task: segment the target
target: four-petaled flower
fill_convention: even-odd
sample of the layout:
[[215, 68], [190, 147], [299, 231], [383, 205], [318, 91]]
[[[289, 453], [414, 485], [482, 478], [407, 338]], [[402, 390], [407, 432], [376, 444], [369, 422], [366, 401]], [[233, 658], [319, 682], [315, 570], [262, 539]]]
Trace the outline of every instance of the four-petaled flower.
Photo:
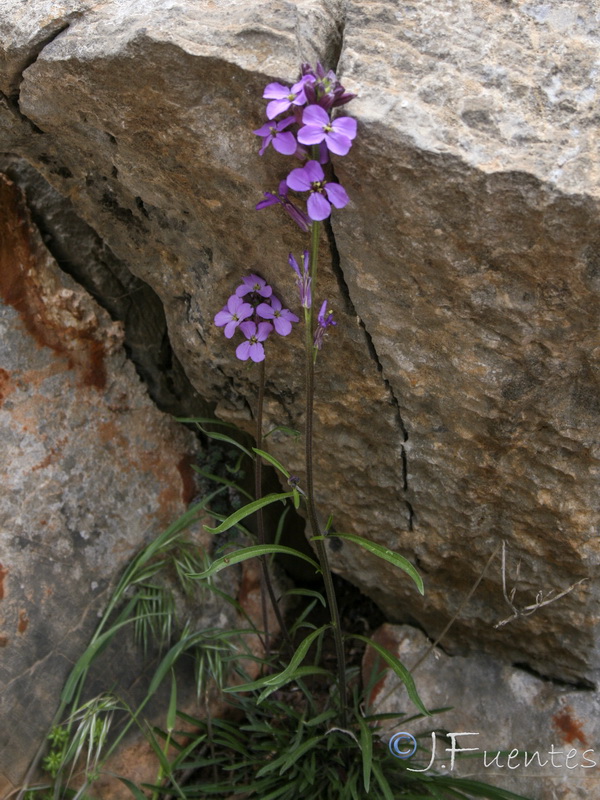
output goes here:
[[224, 331], [225, 337], [229, 339], [233, 337], [235, 330], [241, 322], [251, 316], [253, 312], [252, 306], [248, 303], [243, 301], [241, 297], [236, 294], [229, 298], [225, 307], [215, 315], [214, 320], [215, 325], [220, 326], [225, 326]]
[[273, 291], [271, 286], [267, 284], [265, 280], [256, 274], [252, 274], [242, 279], [242, 284], [236, 288], [236, 295], [242, 297], [250, 293], [255, 293], [266, 298], [271, 296]]
[[258, 315], [267, 320], [271, 320], [274, 327], [277, 333], [283, 336], [288, 335], [292, 329], [292, 323], [299, 321], [299, 317], [287, 309], [283, 309], [282, 304], [276, 296], [271, 296], [270, 303], [261, 303], [256, 310]]
[[286, 180], [288, 187], [296, 191], [310, 191], [311, 193], [307, 201], [307, 209], [310, 219], [318, 221], [328, 218], [331, 212], [331, 204], [338, 208], [343, 208], [349, 202], [349, 198], [344, 188], [338, 183], [325, 181], [323, 169], [317, 161], [311, 160], [303, 167], [292, 170]]
[[244, 361], [250, 359], [257, 363], [265, 359], [265, 354], [262, 342], [266, 340], [274, 327], [268, 322], [260, 322], [257, 324], [251, 321], [241, 322], [240, 329], [247, 339], [236, 348], [236, 354], [237, 358]]
[[303, 271], [301, 272], [298, 264], [292, 253], [289, 254], [289, 263], [296, 274], [296, 281], [299, 291], [301, 305], [306, 309], [310, 309], [312, 300], [311, 295], [311, 278], [309, 268], [309, 264], [310, 256], [309, 251], [305, 250], [304, 254]]
[[281, 154], [287, 155], [291, 155], [295, 153], [297, 148], [297, 143], [293, 133], [284, 130], [296, 121], [293, 115], [278, 122], [268, 122], [260, 128], [253, 131], [254, 134], [263, 137], [262, 145], [259, 151], [261, 157], [270, 143], [272, 143], [274, 149]]
[[298, 106], [306, 103], [306, 97], [304, 91], [304, 85], [314, 79], [309, 76], [304, 76], [301, 80], [290, 88], [277, 82], [272, 83], [266, 86], [263, 95], [264, 98], [272, 100], [267, 106], [267, 117], [270, 121], [280, 114], [286, 111], [293, 105]]
[[309, 105], [303, 112], [302, 121], [304, 126], [298, 132], [298, 141], [303, 144], [308, 145], [318, 144], [324, 141], [331, 152], [341, 156], [346, 155], [349, 151], [357, 131], [357, 124], [355, 119], [348, 117], [339, 117], [331, 121], [328, 112], [319, 105]]

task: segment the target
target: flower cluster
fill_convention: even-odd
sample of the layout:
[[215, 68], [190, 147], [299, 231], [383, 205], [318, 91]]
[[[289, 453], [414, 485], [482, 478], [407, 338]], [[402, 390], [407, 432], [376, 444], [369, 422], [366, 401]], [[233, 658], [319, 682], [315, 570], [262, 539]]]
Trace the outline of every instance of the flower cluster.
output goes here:
[[283, 308], [281, 301], [274, 295], [272, 287], [262, 278], [254, 273], [243, 278], [241, 283], [229, 298], [226, 304], [214, 317], [214, 324], [220, 327], [224, 326], [225, 337], [231, 339], [238, 328], [245, 338], [236, 349], [237, 358], [244, 361], [250, 359], [256, 363], [265, 360], [264, 343], [273, 330], [280, 335], [286, 336], [292, 331], [292, 323], [298, 322], [299, 318], [288, 309]]
[[[344, 157], [349, 151], [357, 132], [357, 120], [346, 116], [333, 116], [333, 111], [353, 99], [355, 95], [345, 91], [331, 70], [327, 73], [319, 62], [314, 70], [307, 64], [303, 64], [298, 82], [290, 87], [277, 82], [267, 84], [263, 95], [269, 102], [266, 109], [268, 122], [253, 132], [262, 138], [260, 156], [271, 145], [278, 153], [297, 157], [304, 162], [304, 166], [293, 169], [280, 185], [277, 193], [265, 192], [263, 201], [257, 204], [257, 210], [279, 203], [304, 232], [308, 231], [311, 222], [324, 220], [331, 215], [331, 207], [342, 208], [348, 204], [349, 198], [345, 190], [338, 182], [327, 179], [324, 168], [329, 163], [329, 153]], [[287, 195], [290, 189], [296, 192], [309, 192], [305, 212], [297, 208]]]

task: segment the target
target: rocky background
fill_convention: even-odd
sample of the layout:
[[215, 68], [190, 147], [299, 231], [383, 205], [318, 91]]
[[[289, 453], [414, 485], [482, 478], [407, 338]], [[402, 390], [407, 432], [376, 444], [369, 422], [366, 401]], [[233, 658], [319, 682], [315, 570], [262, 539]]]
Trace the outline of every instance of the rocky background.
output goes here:
[[[18, 3], [0, 0], [0, 150], [4, 172], [26, 192], [33, 216], [54, 259], [124, 325], [127, 351], [160, 408], [188, 414], [207, 409], [250, 430], [256, 373], [240, 361], [211, 320], [243, 273], [260, 271], [290, 307], [297, 298], [286, 255], [302, 253], [306, 240], [277, 209], [253, 210], [263, 191], [275, 189], [289, 165], [274, 153], [259, 159], [253, 129], [262, 124], [264, 84], [295, 79], [300, 61], [324, 61], [358, 97], [347, 109], [358, 120], [359, 134], [351, 153], [334, 167], [354, 202], [333, 217], [321, 254], [322, 289], [336, 311], [338, 325], [318, 363], [317, 477], [322, 514], [333, 513], [337, 529], [364, 535], [412, 558], [426, 579], [425, 597], [419, 598], [408, 580], [346, 545], [331, 555], [336, 569], [378, 602], [391, 621], [417, 623], [433, 640], [457, 611], [461, 613], [442, 643], [449, 654], [485, 653], [584, 691], [594, 687], [599, 675], [598, 506], [600, 380], [598, 376], [600, 264], [598, 136], [600, 17], [594, 0], [546, 3], [491, 0], [418, 0], [412, 3], [337, 0], [182, 2], [123, 0]], [[301, 426], [301, 343], [299, 334], [272, 345], [266, 379], [268, 423]], [[301, 476], [301, 453], [289, 439], [270, 437], [271, 452]], [[5, 570], [14, 562], [14, 492], [6, 480]], [[60, 356], [66, 377], [55, 377], [64, 398], [77, 402], [80, 378], [71, 377], [72, 350]], [[513, 612], [505, 597], [504, 582], [518, 609], [567, 591], [555, 602], [494, 628]], [[9, 434], [34, 467], [39, 461], [15, 418], [8, 418]], [[94, 496], [91, 474], [68, 422], [82, 485]], [[109, 323], [86, 339], [89, 353], [110, 347]], [[17, 345], [5, 336], [4, 372], [12, 373]], [[15, 325], [24, 325], [21, 308], [3, 296]], [[59, 310], [37, 320], [35, 338]], [[6, 624], [14, 632], [23, 602]], [[105, 529], [100, 510], [89, 530]], [[73, 525], [75, 539], [87, 529], [81, 519]], [[179, 456], [160, 451], [174, 470]], [[463, 602], [485, 569], [483, 579], [468, 603]], [[28, 496], [40, 488], [33, 471]], [[506, 542], [505, 567], [500, 560], [500, 543]], [[163, 489], [145, 489], [155, 501]]]

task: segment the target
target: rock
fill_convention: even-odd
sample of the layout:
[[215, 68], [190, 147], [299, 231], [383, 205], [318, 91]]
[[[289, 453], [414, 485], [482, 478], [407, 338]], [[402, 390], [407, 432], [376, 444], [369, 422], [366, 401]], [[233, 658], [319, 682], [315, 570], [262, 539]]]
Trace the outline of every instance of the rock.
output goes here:
[[0, 169], [25, 192], [32, 219], [42, 235], [44, 244], [60, 266], [89, 292], [95, 300], [107, 310], [113, 319], [122, 321], [124, 328], [124, 346], [146, 386], [151, 397], [161, 410], [179, 416], [206, 416], [209, 410], [187, 379], [179, 362], [170, 347], [162, 303], [149, 286], [132, 274], [90, 227], [76, 214], [70, 201], [58, 193], [26, 162], [13, 156], [0, 157]]
[[[375, 599], [392, 620], [416, 620], [434, 637], [459, 607], [500, 543], [506, 539], [508, 592], [518, 577], [519, 608], [581, 582], [560, 600], [498, 629], [493, 625], [508, 616], [499, 555], [445, 643], [453, 653], [482, 649], [564, 680], [594, 682], [598, 676], [598, 544], [598, 232], [597, 127], [593, 105], [598, 38], [595, 4], [589, 0], [540, 6], [452, 0], [438, 4], [318, 0], [162, 5], [155, 7], [119, 0], [85, 9], [44, 49], [31, 45], [22, 82], [14, 58], [3, 80], [17, 89], [0, 110], [0, 148], [26, 158], [62, 193], [121, 261], [154, 290], [163, 303], [172, 345], [194, 387], [224, 417], [250, 429], [256, 375], [239, 361], [211, 320], [243, 273], [258, 269], [290, 306], [296, 298], [286, 254], [300, 255], [306, 241], [272, 210], [253, 211], [262, 191], [275, 188], [287, 169], [281, 158], [258, 159], [252, 130], [262, 123], [262, 89], [269, 80], [291, 80], [301, 60], [336, 62], [345, 86], [360, 95], [348, 109], [359, 121], [359, 136], [349, 156], [335, 162], [336, 173], [352, 197], [352, 205], [335, 215], [321, 254], [322, 292], [335, 308], [339, 323], [318, 363], [316, 478], [323, 517], [333, 511], [337, 529], [366, 536], [411, 558], [426, 576], [425, 599], [389, 566], [346, 545], [331, 555], [337, 569]], [[302, 425], [299, 336], [272, 346], [267, 379], [267, 424]], [[269, 437], [273, 454], [302, 477], [300, 451], [289, 439]], [[16, 41], [31, 41], [19, 11], [7, 9]]]
[[[546, 680], [521, 669], [502, 664], [487, 656], [450, 657], [437, 647], [429, 653], [430, 643], [423, 634], [407, 626], [382, 625], [372, 638], [393, 652], [405, 666], [412, 667], [428, 652], [427, 658], [413, 671], [418, 693], [428, 709], [448, 709], [431, 717], [392, 724], [383, 736], [388, 742], [396, 733], [407, 732], [418, 739], [417, 753], [404, 763], [414, 769], [471, 778], [524, 795], [531, 800], [575, 800], [595, 796], [598, 784], [597, 770], [600, 759], [600, 695], [598, 691], [578, 690]], [[411, 717], [415, 709], [398, 680], [390, 670], [377, 682], [370, 699], [374, 713], [404, 713]], [[374, 650], [368, 649], [363, 662], [363, 677], [367, 681], [375, 664]], [[472, 751], [461, 756], [460, 749]], [[410, 742], [401, 748], [407, 752]]]
[[[0, 176], [0, 315], [1, 346], [0, 435], [4, 457], [0, 471], [0, 645], [2, 649], [0, 706], [4, 723], [0, 737], [0, 789], [3, 795], [21, 784], [33, 755], [44, 741], [59, 702], [61, 689], [74, 663], [86, 647], [118, 578], [135, 553], [182, 514], [196, 493], [192, 463], [198, 448], [193, 435], [155, 408], [124, 352], [122, 331], [80, 286], [58, 269], [31, 222], [20, 190], [4, 176]], [[143, 670], [150, 668], [127, 643], [117, 656], [110, 652], [92, 683], [95, 690], [111, 690], [115, 683], [126, 698]], [[193, 614], [200, 627], [234, 625], [237, 617], [224, 604], [210, 599]], [[198, 522], [189, 534], [206, 549], [210, 542]], [[235, 592], [234, 575], [228, 590]]]

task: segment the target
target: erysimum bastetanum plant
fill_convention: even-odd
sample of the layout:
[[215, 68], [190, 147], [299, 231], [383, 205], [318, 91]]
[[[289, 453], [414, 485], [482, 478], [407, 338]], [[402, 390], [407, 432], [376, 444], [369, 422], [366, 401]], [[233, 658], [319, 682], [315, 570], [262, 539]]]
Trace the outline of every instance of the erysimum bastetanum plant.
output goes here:
[[[267, 122], [253, 132], [261, 139], [259, 156], [271, 149], [277, 154], [292, 159], [292, 165], [276, 192], [266, 191], [256, 210], [279, 206], [310, 239], [299, 261], [291, 252], [288, 260], [296, 281], [304, 331], [305, 397], [304, 435], [305, 456], [303, 485], [280, 465], [275, 463], [288, 480], [296, 505], [302, 504], [323, 578], [330, 618], [327, 630], [333, 634], [337, 663], [337, 687], [339, 699], [339, 724], [346, 729], [349, 715], [343, 633], [325, 541], [333, 535], [329, 526], [321, 528], [315, 501], [313, 458], [314, 447], [313, 426], [317, 356], [337, 323], [327, 298], [319, 298], [317, 282], [319, 244], [324, 221], [335, 211], [344, 209], [350, 201], [347, 191], [333, 176], [331, 157], [347, 157], [357, 134], [357, 121], [339, 110], [356, 96], [346, 91], [332, 71], [327, 72], [319, 63], [315, 69], [304, 63], [298, 81], [290, 86], [277, 82], [269, 83], [264, 90]], [[256, 420], [255, 501], [245, 509], [258, 512], [258, 545], [266, 546], [262, 508], [266, 499], [261, 496], [261, 461], [266, 457], [272, 464], [275, 460], [263, 451], [262, 410], [268, 343], [270, 335], [287, 336], [301, 319], [295, 312], [285, 308], [257, 267], [257, 272], [244, 277], [214, 319], [215, 325], [224, 327], [225, 337], [242, 339], [235, 349], [237, 359], [255, 361], [259, 366]], [[411, 564], [399, 555], [357, 536], [348, 536], [352, 541], [395, 564], [411, 576], [419, 590], [424, 591], [421, 578]], [[285, 638], [290, 640], [273, 590], [266, 554], [262, 556], [264, 594], [269, 596]], [[420, 710], [425, 712], [408, 672], [404, 671], [403, 678]], [[214, 530], [221, 532], [241, 519], [239, 512]], [[263, 601], [263, 625], [267, 628], [266, 601]]]

